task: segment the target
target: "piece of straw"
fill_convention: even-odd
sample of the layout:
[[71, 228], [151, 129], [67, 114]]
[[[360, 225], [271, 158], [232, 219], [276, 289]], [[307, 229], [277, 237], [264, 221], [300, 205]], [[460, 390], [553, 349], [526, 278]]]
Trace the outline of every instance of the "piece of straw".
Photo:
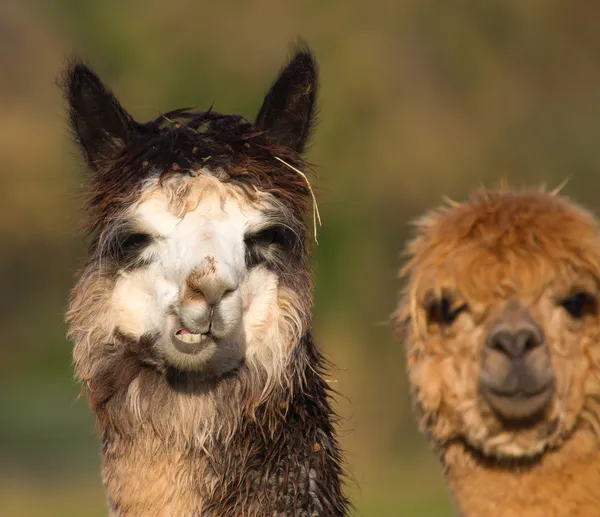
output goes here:
[[315, 243], [318, 244], [317, 235], [317, 220], [320, 227], [322, 224], [317, 202], [316, 197], [314, 193], [310, 183], [306, 175], [301, 171], [285, 161], [279, 157], [276, 156], [275, 158], [282, 163], [300, 175], [305, 181], [312, 197], [313, 203], [313, 217], [314, 235]]

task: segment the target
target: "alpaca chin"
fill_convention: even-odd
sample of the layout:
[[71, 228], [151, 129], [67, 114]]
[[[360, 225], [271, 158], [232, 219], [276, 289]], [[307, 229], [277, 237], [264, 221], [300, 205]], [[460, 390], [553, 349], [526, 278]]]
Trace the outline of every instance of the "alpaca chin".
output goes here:
[[570, 437], [559, 447], [532, 458], [514, 458], [505, 462], [487, 458], [457, 442], [445, 448], [442, 454], [442, 461], [445, 467], [446, 477], [455, 501], [462, 515], [466, 517], [476, 517], [487, 514], [496, 517], [511, 517], [518, 515], [537, 517], [572, 515], [576, 517], [597, 517], [600, 498], [598, 493], [600, 454], [598, 447], [598, 436], [585, 426], [574, 430]]

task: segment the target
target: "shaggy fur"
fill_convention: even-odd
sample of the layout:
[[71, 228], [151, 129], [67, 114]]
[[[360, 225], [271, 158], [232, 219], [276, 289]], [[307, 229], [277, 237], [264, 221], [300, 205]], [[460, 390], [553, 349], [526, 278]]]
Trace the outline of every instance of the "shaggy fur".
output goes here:
[[[333, 428], [336, 418], [330, 404], [330, 392], [324, 377], [328, 366], [311, 339], [312, 282], [307, 265], [310, 234], [304, 221], [310, 194], [303, 178], [278, 161], [278, 157], [299, 168], [307, 167], [300, 156], [313, 123], [317, 83], [316, 64], [307, 48], [301, 48], [276, 80], [253, 124], [236, 115], [176, 110], [147, 123], [136, 123], [89, 68], [76, 62], [65, 72], [65, 88], [75, 138], [94, 175], [90, 178], [87, 229], [93, 235], [88, 260], [73, 291], [67, 317], [74, 348], [76, 374], [88, 394], [102, 440], [103, 474], [111, 516], [148, 516], [344, 516], [349, 505], [342, 492], [341, 454]], [[224, 205], [230, 199], [242, 200], [249, 209], [263, 211], [265, 221], [277, 222], [286, 234], [268, 237], [268, 252], [258, 246], [246, 249], [246, 265], [259, 280], [261, 271], [277, 274], [276, 303], [257, 323], [246, 344], [246, 354], [238, 367], [221, 375], [181, 371], [167, 362], [156, 346], [158, 336], [151, 333], [139, 336], [115, 324], [114, 303], [118, 280], [145, 267], [142, 253], [153, 237], [139, 233], [131, 219], [134, 208], [156, 195], [169, 200], [169, 212], [182, 218], [209, 196], [220, 195]], [[193, 274], [180, 291], [193, 289]]]
[[[598, 303], [600, 280], [600, 235], [597, 221], [586, 211], [556, 194], [543, 192], [519, 192], [503, 189], [477, 192], [463, 204], [451, 203], [417, 220], [417, 237], [407, 246], [408, 262], [402, 272], [408, 279], [394, 318], [397, 335], [407, 348], [408, 372], [420, 425], [439, 455], [451, 490], [462, 516], [590, 517], [600, 515], [600, 345]], [[553, 386], [552, 397], [541, 413], [525, 420], [507, 421], [499, 416], [481, 395], [480, 382], [486, 337], [490, 326], [516, 305], [542, 330], [550, 358]]]

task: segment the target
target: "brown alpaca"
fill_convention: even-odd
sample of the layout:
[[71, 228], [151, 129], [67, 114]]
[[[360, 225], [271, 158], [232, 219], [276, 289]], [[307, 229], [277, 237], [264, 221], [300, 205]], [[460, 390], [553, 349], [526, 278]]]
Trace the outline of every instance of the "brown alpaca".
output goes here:
[[403, 271], [408, 281], [394, 319], [398, 337], [406, 344], [410, 384], [421, 426], [439, 455], [450, 488], [462, 517], [597, 517], [600, 513], [600, 345], [598, 303], [600, 292], [600, 234], [597, 221], [588, 212], [553, 193], [500, 190], [476, 192], [468, 201], [430, 212], [417, 222], [417, 236], [407, 247], [409, 260]]
[[69, 67], [64, 77], [74, 135], [92, 171], [87, 226], [94, 236], [86, 263], [71, 297], [68, 315], [70, 337], [74, 342], [75, 371], [88, 394], [102, 440], [103, 476], [111, 516], [280, 517], [346, 516], [348, 503], [341, 490], [341, 457], [334, 430], [324, 362], [311, 337], [311, 277], [307, 265], [310, 233], [305, 222], [311, 194], [303, 173], [302, 153], [313, 122], [317, 84], [316, 64], [310, 52], [302, 47], [283, 70], [268, 93], [253, 124], [236, 115], [176, 110], [147, 123], [136, 123], [91, 70], [78, 62]]

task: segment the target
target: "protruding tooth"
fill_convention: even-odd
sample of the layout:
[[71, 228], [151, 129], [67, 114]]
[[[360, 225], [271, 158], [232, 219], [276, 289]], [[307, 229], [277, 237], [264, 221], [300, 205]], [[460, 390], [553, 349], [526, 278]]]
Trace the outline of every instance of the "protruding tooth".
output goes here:
[[201, 334], [179, 334], [178, 333], [177, 338], [183, 342], [192, 344], [195, 343], [199, 343], [201, 340]]

